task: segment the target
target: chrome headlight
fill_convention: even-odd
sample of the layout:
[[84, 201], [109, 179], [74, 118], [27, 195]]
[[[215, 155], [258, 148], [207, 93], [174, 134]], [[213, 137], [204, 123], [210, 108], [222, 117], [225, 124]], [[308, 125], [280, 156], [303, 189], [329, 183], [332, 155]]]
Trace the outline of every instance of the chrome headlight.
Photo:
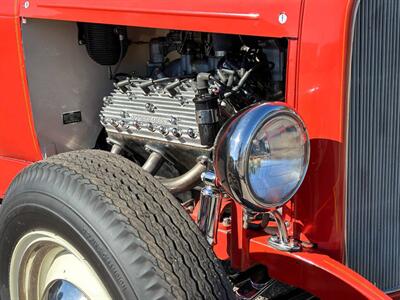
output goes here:
[[235, 199], [247, 207], [259, 211], [280, 206], [289, 200], [299, 188], [305, 176], [308, 166], [310, 149], [308, 135], [302, 120], [294, 111], [284, 105], [273, 103], [262, 103], [250, 107], [242, 111], [226, 123], [216, 139], [214, 155], [214, 168], [218, 179], [225, 190]]

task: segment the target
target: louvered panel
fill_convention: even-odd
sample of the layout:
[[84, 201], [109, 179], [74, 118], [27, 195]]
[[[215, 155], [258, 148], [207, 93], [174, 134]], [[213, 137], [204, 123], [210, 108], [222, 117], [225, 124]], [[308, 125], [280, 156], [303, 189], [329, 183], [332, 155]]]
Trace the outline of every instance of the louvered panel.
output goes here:
[[347, 263], [352, 268], [386, 291], [400, 290], [400, 124], [400, 0], [361, 0], [358, 12], [356, 16], [351, 67], [351, 84], [349, 110], [347, 215]]

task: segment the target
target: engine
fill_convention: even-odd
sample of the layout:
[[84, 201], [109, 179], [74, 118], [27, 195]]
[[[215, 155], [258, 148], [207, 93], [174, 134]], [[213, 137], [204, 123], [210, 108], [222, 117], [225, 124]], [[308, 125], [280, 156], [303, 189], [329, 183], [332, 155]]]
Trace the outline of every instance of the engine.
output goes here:
[[101, 120], [107, 131], [110, 135], [121, 134], [127, 137], [139, 139], [147, 139], [162, 142], [189, 146], [192, 147], [202, 147], [199, 136], [199, 132], [197, 127], [195, 105], [193, 101], [196, 95], [195, 81], [189, 79], [165, 78], [156, 80], [135, 78], [129, 78], [117, 83], [114, 93], [110, 96], [104, 98], [104, 106], [102, 110]]
[[[116, 75], [115, 88], [112, 94], [104, 98], [104, 104], [100, 114], [101, 122], [105, 128], [111, 141], [122, 143], [137, 152], [137, 146], [150, 145], [160, 147], [177, 157], [207, 155], [210, 151], [220, 128], [230, 117], [240, 110], [257, 102], [282, 98], [284, 91], [282, 70], [284, 66], [284, 47], [279, 40], [275, 40], [231, 35], [172, 31], [165, 37], [153, 38], [149, 43], [149, 60], [147, 64], [147, 77]], [[194, 151], [181, 153], [183, 148]]]

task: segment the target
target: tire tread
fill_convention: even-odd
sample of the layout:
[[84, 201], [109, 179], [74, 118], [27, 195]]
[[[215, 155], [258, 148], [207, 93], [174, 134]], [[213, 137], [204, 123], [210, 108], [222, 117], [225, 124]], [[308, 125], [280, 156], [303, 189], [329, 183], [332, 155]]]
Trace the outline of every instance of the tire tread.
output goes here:
[[[72, 181], [78, 182], [82, 189], [75, 189], [80, 193], [97, 193], [97, 200], [102, 208], [105, 220], [111, 220], [110, 227], [118, 228], [121, 224], [125, 224], [115, 237], [116, 240], [124, 241], [121, 251], [131, 251], [132, 247], [141, 249], [151, 255], [136, 255], [130, 263], [141, 264], [150, 264], [150, 269], [145, 267], [137, 269], [143, 270], [142, 276], [152, 277], [151, 270], [156, 273], [158, 278], [165, 282], [154, 281], [152, 288], [156, 291], [159, 286], [166, 288], [177, 299], [230, 299], [232, 294], [230, 285], [222, 268], [209, 246], [197, 227], [180, 205], [178, 201], [151, 175], [132, 162], [118, 155], [98, 150], [80, 150], [61, 154], [30, 166], [22, 174], [30, 174], [24, 180], [31, 181], [41, 176], [41, 180], [45, 180], [44, 176], [49, 173], [64, 174], [51, 182], [60, 186], [68, 185], [65, 178], [69, 177]], [[8, 192], [13, 191], [13, 185], [22, 183], [16, 180]], [[113, 216], [107, 218], [107, 213]]]

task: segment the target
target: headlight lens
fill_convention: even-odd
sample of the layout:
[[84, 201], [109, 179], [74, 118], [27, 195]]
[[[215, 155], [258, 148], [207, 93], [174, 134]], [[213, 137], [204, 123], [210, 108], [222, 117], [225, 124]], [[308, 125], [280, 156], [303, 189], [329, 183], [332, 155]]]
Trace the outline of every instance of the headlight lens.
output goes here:
[[298, 187], [304, 173], [307, 168], [307, 136], [299, 123], [294, 119], [287, 115], [281, 115], [274, 118], [266, 123], [256, 134], [251, 143], [250, 152], [248, 163], [248, 181], [253, 194], [261, 201], [266, 201], [272, 205], [277, 205], [291, 197]]
[[266, 103], [255, 105], [241, 112], [226, 123], [220, 132], [216, 140], [214, 155], [214, 168], [217, 176], [225, 190], [234, 198], [249, 208], [258, 211], [281, 206], [291, 198], [298, 189], [304, 178], [307, 170], [309, 159], [309, 141], [307, 132], [301, 119], [296, 113], [285, 105]]

